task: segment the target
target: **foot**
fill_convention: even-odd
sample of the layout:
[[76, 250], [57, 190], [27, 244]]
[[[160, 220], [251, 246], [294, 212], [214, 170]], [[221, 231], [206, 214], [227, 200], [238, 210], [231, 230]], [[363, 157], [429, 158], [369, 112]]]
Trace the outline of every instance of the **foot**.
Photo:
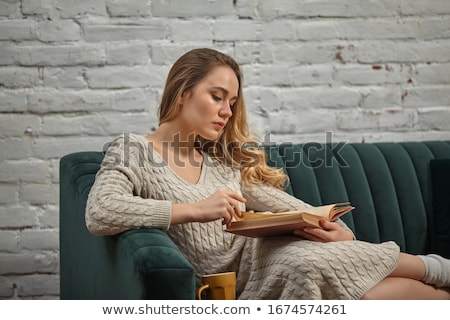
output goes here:
[[425, 283], [433, 285], [437, 287], [450, 287], [450, 260], [435, 254], [431, 254], [427, 255], [418, 255], [424, 262], [426, 270], [424, 278], [421, 280]]

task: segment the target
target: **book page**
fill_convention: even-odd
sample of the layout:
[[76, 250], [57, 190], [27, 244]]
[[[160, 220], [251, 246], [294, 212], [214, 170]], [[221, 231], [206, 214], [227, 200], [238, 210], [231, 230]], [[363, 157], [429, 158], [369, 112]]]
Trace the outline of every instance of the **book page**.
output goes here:
[[321, 206], [317, 207], [313, 207], [307, 208], [303, 210], [306, 214], [305, 216], [308, 215], [312, 216], [316, 216], [324, 218], [328, 220], [331, 218], [330, 215], [330, 213], [332, 209], [335, 205], [333, 204], [329, 205]]
[[244, 215], [240, 217], [233, 215], [234, 221], [246, 221], [251, 220], [268, 218], [293, 213], [293, 212], [278, 213], [266, 212], [254, 212], [246, 211], [241, 213]]

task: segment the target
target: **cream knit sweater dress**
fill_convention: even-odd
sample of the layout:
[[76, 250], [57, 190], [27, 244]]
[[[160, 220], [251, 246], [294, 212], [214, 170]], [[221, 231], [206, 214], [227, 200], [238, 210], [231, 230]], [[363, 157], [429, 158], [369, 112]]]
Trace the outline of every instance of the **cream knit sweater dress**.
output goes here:
[[389, 274], [396, 266], [400, 248], [394, 243], [370, 244], [356, 240], [327, 243], [321, 243], [304, 240], [294, 236], [287, 236], [264, 239], [247, 238], [225, 232], [221, 221], [205, 223], [190, 223], [171, 226], [171, 204], [176, 203], [192, 203], [205, 199], [219, 189], [228, 189], [242, 194], [248, 203], [240, 209], [277, 212], [302, 208], [309, 205], [273, 187], [261, 185], [248, 187], [240, 184], [240, 172], [225, 165], [205, 154], [200, 179], [196, 184], [186, 182], [169, 168], [160, 155], [153, 150], [150, 143], [142, 135], [124, 134], [115, 139], [109, 147], [88, 198], [86, 213], [86, 223], [89, 230], [96, 235], [110, 235], [136, 228], [159, 228], [165, 230], [194, 267], [198, 282], [202, 275], [230, 271], [237, 271], [237, 299], [358, 299], [369, 289]]

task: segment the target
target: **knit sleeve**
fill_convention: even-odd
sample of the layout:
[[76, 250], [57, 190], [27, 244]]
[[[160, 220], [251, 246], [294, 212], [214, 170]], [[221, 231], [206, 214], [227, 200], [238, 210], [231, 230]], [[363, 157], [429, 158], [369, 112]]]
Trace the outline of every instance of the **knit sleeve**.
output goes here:
[[263, 184], [258, 184], [256, 185], [242, 185], [242, 191], [243, 195], [247, 200], [247, 210], [279, 212], [297, 210], [312, 206], [283, 191], [271, 186]]
[[171, 201], [149, 199], [142, 196], [144, 183], [140, 161], [145, 161], [145, 148], [140, 146], [141, 141], [130, 139], [129, 136], [122, 135], [114, 140], [109, 147], [89, 194], [86, 207], [86, 224], [89, 231], [97, 235], [113, 235], [129, 229], [148, 228], [158, 228], [167, 230], [170, 225], [172, 205]]

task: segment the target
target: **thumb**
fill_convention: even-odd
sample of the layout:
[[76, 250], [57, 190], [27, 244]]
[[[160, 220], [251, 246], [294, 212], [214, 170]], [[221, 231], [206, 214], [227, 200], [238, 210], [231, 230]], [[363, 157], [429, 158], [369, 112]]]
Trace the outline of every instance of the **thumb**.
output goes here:
[[325, 219], [320, 219], [319, 223], [321, 227], [325, 230], [329, 230], [334, 229], [334, 223], [329, 221]]

